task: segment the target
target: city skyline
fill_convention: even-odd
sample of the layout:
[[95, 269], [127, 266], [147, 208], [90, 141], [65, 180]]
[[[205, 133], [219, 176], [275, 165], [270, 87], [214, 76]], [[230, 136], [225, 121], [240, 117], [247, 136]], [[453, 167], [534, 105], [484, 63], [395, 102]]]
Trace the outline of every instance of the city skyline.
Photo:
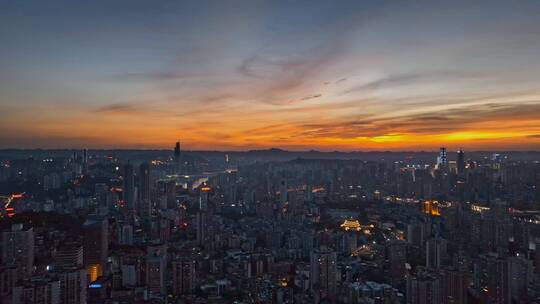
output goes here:
[[0, 35], [4, 43], [0, 51], [0, 148], [145, 148], [170, 149], [171, 143], [180, 139], [185, 150], [241, 150], [279, 148], [288, 150], [355, 151], [436, 151], [441, 145], [453, 150], [540, 150], [540, 62], [536, 59], [540, 49], [540, 3], [533, 1], [514, 2], [494, 1], [489, 3], [463, 1], [439, 3], [431, 1], [396, 2], [390, 1], [296, 2], [236, 1], [224, 3], [212, 2], [95, 2], [90, 3], [29, 1], [24, 3], [8, 2], [0, 4]]

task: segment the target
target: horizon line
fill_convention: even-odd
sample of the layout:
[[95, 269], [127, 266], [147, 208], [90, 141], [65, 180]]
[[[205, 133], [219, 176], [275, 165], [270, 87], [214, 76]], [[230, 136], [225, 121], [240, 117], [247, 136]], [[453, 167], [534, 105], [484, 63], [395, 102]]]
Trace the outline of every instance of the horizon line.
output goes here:
[[[342, 153], [346, 154], [363, 153], [438, 153], [439, 149], [433, 150], [349, 150], [351, 151], [343, 150], [319, 150], [315, 149], [303, 150], [291, 150], [279, 148], [266, 148], [264, 149], [227, 150], [192, 150], [186, 149], [180, 151], [183, 152], [195, 153], [208, 152], [235, 153], [244, 153], [268, 151], [275, 151], [291, 153]], [[169, 149], [163, 148], [0, 148], [0, 151], [63, 151], [61, 150], [70, 151], [84, 150], [93, 151], [173, 151], [174, 148]], [[470, 150], [468, 151], [461, 148], [455, 151], [449, 150], [455, 152], [461, 150], [467, 153], [505, 152], [522, 153], [540, 153], [540, 150], [527, 150], [497, 149], [475, 150]], [[442, 147], [449, 149], [444, 146], [440, 146]]]

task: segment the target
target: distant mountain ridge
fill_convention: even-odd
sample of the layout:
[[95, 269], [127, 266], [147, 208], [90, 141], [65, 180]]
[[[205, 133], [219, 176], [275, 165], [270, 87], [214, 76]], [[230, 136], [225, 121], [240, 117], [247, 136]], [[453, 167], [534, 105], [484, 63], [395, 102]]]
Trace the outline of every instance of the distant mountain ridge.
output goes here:
[[[437, 151], [329, 151], [331, 152], [314, 150], [302, 151], [292, 151], [276, 148], [266, 149], [242, 151], [219, 151], [197, 150], [183, 150], [182, 154], [193, 157], [215, 158], [228, 156], [234, 159], [244, 159], [276, 161], [282, 161], [291, 160], [299, 158], [316, 159], [345, 159], [397, 161], [404, 160], [433, 161], [439, 153]], [[173, 155], [172, 149], [168, 150], [162, 149], [89, 149], [88, 152], [91, 155], [113, 156], [123, 158], [155, 158], [153, 157], [165, 158]], [[9, 159], [34, 157], [61, 156], [68, 157], [76, 153], [80, 153], [81, 149], [0, 149], [0, 159]], [[497, 151], [465, 151], [466, 158], [477, 159], [488, 157], [495, 153], [507, 156], [514, 160], [536, 160], [540, 161], [540, 151]], [[449, 160], [455, 159], [455, 151], [449, 151]]]

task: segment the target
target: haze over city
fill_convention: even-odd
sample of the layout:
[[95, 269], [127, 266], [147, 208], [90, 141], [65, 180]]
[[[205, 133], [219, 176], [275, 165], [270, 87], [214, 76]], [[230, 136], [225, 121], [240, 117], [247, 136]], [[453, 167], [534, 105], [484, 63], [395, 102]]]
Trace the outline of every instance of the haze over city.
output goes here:
[[183, 147], [192, 150], [240, 150], [274, 148], [294, 150], [437, 150], [439, 146], [472, 150], [539, 150], [540, 143], [540, 2], [533, 1], [155, 1], [1, 1], [0, 6], [0, 148], [169, 148], [171, 143], [181, 138]]

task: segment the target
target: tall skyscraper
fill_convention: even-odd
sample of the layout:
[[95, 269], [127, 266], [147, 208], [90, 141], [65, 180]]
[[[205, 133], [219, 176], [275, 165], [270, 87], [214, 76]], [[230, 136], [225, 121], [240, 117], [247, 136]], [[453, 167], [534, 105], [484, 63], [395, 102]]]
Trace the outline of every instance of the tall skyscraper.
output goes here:
[[457, 153], [457, 173], [461, 175], [462, 174], [464, 173], [465, 169], [465, 158], [464, 151], [462, 150], [458, 150]]
[[174, 158], [175, 162], [179, 163], [180, 161], [181, 153], [180, 146], [180, 142], [176, 142], [174, 150]]
[[22, 224], [13, 224], [10, 231], [4, 231], [2, 234], [2, 263], [6, 265], [12, 265], [16, 266], [19, 273], [25, 278], [32, 275], [34, 263], [34, 232], [32, 228], [24, 228]]
[[151, 246], [147, 248], [146, 267], [146, 280], [148, 287], [149, 291], [156, 294], [165, 294], [166, 290], [166, 285], [165, 278], [167, 255], [167, 250], [165, 245], [158, 245], [156, 246]]
[[199, 211], [196, 215], [196, 240], [198, 245], [200, 246], [204, 244], [206, 237], [206, 229], [207, 231], [206, 222], [206, 216], [207, 216], [206, 212]]
[[175, 295], [180, 295], [187, 294], [191, 293], [194, 289], [195, 285], [195, 261], [190, 258], [183, 258], [172, 262], [173, 274], [173, 291]]
[[327, 299], [331, 300], [335, 299], [337, 290], [337, 257], [336, 252], [327, 247], [322, 247], [318, 249], [314, 249], [311, 253], [310, 268], [310, 288], [313, 293], [319, 294], [321, 299]]
[[176, 199], [176, 182], [173, 180], [158, 180], [156, 183], [156, 187], [157, 199], [159, 200], [159, 204], [161, 209], [173, 208], [177, 208]]
[[441, 147], [439, 153], [439, 155], [437, 159], [437, 164], [439, 168], [446, 168], [448, 164], [447, 153], [446, 149], [445, 147]]
[[139, 214], [146, 215], [150, 214], [150, 195], [151, 191], [150, 172], [150, 163], [145, 162], [140, 165], [139, 170], [139, 185], [138, 189], [139, 193], [138, 198], [139, 202], [138, 204]]
[[90, 217], [83, 223], [83, 256], [84, 264], [88, 273], [89, 279], [90, 282], [95, 281], [98, 277], [102, 276], [105, 272], [108, 254], [108, 218]]
[[180, 147], [180, 142], [176, 142], [174, 150], [174, 161], [173, 168], [175, 174], [180, 174], [182, 171], [181, 152]]
[[446, 257], [447, 245], [447, 240], [440, 238], [429, 239], [426, 243], [426, 267], [429, 268], [439, 269], [443, 264]]
[[74, 241], [70, 241], [72, 242], [67, 242], [60, 245], [56, 251], [54, 259], [54, 263], [55, 267], [82, 267], [84, 262], [83, 256], [83, 247], [81, 243]]
[[203, 211], [207, 211], [208, 209], [208, 191], [210, 191], [205, 189], [209, 187], [204, 187], [204, 189], [202, 188], [200, 189], [199, 198], [199, 210]]
[[134, 203], [135, 198], [134, 173], [134, 169], [132, 164], [128, 161], [128, 163], [124, 165], [123, 188], [125, 206], [128, 208], [132, 209], [136, 206], [134, 206], [135, 202]]

